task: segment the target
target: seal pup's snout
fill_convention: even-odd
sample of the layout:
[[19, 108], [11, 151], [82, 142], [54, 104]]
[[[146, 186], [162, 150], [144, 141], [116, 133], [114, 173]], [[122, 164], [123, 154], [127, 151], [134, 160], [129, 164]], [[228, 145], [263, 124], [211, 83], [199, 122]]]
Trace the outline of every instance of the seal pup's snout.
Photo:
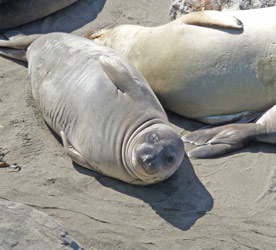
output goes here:
[[156, 156], [154, 155], [147, 155], [143, 157], [142, 158], [142, 164], [141, 164], [146, 172], [149, 174], [155, 174], [157, 173], [159, 169], [158, 168], [158, 164], [156, 160]]
[[142, 165], [147, 173], [150, 174], [155, 174], [162, 168], [170, 168], [177, 160], [177, 156], [175, 152], [173, 152], [173, 148], [166, 144], [165, 142], [165, 145], [152, 145], [150, 146], [146, 144], [140, 145], [139, 149], [141, 150], [138, 154], [141, 158], [140, 162], [142, 162]]
[[145, 171], [149, 174], [156, 174], [159, 170], [159, 169], [162, 165], [162, 160], [160, 156], [162, 153], [164, 148], [156, 146], [158, 147], [156, 147], [153, 145], [149, 145], [146, 143], [142, 143], [144, 144], [138, 145], [137, 150], [137, 157], [139, 158], [138, 160], [141, 164]]
[[132, 162], [134, 171], [139, 178], [144, 180], [148, 182], [149, 180], [153, 183], [161, 181], [166, 179], [170, 176], [177, 170], [181, 163], [183, 159], [184, 155], [184, 146], [182, 141], [179, 135], [172, 129], [168, 126], [164, 124], [156, 124], [147, 128], [139, 134], [137, 136], [135, 142], [135, 146], [133, 150], [132, 157]]

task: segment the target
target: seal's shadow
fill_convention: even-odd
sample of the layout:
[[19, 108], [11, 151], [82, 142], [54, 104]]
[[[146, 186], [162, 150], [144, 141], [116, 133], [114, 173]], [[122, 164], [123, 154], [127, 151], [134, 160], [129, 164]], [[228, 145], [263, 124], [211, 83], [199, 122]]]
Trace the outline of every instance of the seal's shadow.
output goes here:
[[74, 31], [80, 28], [94, 20], [102, 10], [107, 0], [79, 0], [71, 5], [46, 17], [32, 22], [16, 28], [9, 30], [12, 31], [19, 31], [25, 35], [36, 34], [44, 34], [52, 32], [64, 32], [69, 33]]
[[178, 171], [171, 177], [167, 180], [161, 183], [149, 186], [135, 186], [121, 182], [112, 178], [107, 177], [84, 168], [75, 163], [73, 163], [76, 170], [81, 173], [86, 175], [93, 176], [103, 185], [117, 191], [140, 199], [149, 204], [156, 213], [170, 224], [182, 230], [187, 230], [200, 218], [205, 215], [206, 212], [211, 210], [213, 206], [213, 198], [196, 176], [191, 163], [186, 155]]
[[[206, 212], [212, 210], [214, 201], [212, 197], [198, 178], [195, 173], [192, 165], [188, 157], [186, 155], [183, 161], [176, 173], [167, 180], [161, 183], [149, 186], [136, 186], [124, 183], [89, 170], [74, 163], [73, 164], [76, 170], [81, 173], [86, 175], [93, 176], [103, 185], [117, 191], [140, 199], [149, 204], [158, 215], [172, 225], [182, 230], [187, 230], [194, 225], [197, 220], [206, 214]], [[180, 117], [176, 114], [170, 113], [169, 116], [170, 122], [183, 129], [188, 131], [197, 129], [205, 125], [204, 124]]]
[[194, 131], [202, 128], [207, 126], [207, 124], [191, 119], [183, 117], [179, 115], [168, 110], [165, 110], [170, 122], [171, 123], [180, 128], [186, 131]]
[[[160, 183], [148, 186], [139, 186], [128, 184], [101, 174], [81, 166], [74, 162], [72, 163], [75, 169], [80, 173], [94, 178], [105, 187], [111, 188], [116, 191], [140, 199], [149, 204], [156, 213], [170, 224], [182, 230], [188, 230], [200, 218], [213, 208], [213, 199], [211, 195], [197, 177], [195, 173], [192, 165], [188, 157], [185, 155], [184, 159], [178, 170], [168, 179]], [[59, 142], [62, 146], [62, 139], [46, 124], [49, 130], [52, 134]]]

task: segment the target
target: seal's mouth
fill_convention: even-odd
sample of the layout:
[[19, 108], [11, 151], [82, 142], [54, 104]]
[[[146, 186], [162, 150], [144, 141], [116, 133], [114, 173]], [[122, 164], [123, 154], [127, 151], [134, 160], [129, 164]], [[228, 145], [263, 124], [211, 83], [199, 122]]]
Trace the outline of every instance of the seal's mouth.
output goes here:
[[151, 160], [150, 162], [144, 161], [140, 159], [137, 160], [137, 161], [144, 171], [149, 175], [154, 175], [158, 173], [159, 171], [159, 169], [154, 162], [154, 161]]

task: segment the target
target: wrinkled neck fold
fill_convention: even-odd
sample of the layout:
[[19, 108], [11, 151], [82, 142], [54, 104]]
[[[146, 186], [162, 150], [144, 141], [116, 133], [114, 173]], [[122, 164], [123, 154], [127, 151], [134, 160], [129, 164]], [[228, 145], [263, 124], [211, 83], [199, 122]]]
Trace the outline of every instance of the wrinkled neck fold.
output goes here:
[[[152, 119], [145, 122], [134, 130], [132, 134], [128, 137], [126, 143], [124, 143], [122, 150], [122, 160], [126, 170], [133, 178], [141, 180], [145, 182], [147, 182], [147, 180], [146, 176], [141, 176], [141, 175], [136, 169], [133, 163], [132, 156], [136, 146], [136, 141], [137, 143], [138, 139], [145, 130], [155, 125], [162, 124], [167, 125], [167, 124], [164, 120], [160, 119], [156, 118], [158, 119]], [[152, 178], [148, 178], [148, 182], [152, 182]]]

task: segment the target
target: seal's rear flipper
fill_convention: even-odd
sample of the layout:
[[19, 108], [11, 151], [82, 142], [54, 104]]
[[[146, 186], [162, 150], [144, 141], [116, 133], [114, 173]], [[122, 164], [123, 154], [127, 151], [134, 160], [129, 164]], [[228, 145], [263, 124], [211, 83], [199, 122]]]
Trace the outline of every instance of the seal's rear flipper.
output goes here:
[[0, 55], [3, 55], [12, 58], [24, 61], [28, 61], [26, 59], [26, 50], [32, 42], [42, 35], [34, 35], [24, 36], [26, 35], [16, 33], [16, 34], [5, 33], [1, 35], [3, 35], [5, 39], [0, 39]]
[[64, 132], [62, 131], [60, 132], [63, 143], [63, 147], [64, 145], [65, 152], [73, 161], [82, 166], [87, 167], [89, 168], [87, 163], [83, 158], [81, 154], [74, 148], [68, 140]]
[[241, 148], [250, 141], [256, 140], [258, 135], [262, 134], [262, 125], [254, 123], [250, 123], [248, 124], [231, 124], [217, 127], [209, 129], [204, 129], [192, 132], [182, 137], [183, 141], [192, 143], [199, 146], [198, 148], [188, 153], [188, 157], [199, 158], [208, 158], [220, 155], [231, 152], [237, 150]]
[[191, 25], [194, 25], [206, 27], [222, 28], [231, 29], [236, 29], [240, 30], [243, 29], [243, 25], [241, 21], [235, 17], [228, 14], [224, 12], [208, 10], [205, 11], [195, 12], [186, 15], [180, 18], [183, 23]]
[[13, 49], [5, 48], [1, 48], [0, 46], [0, 55], [1, 55], [11, 58], [23, 61], [27, 61], [26, 56], [26, 50]]

